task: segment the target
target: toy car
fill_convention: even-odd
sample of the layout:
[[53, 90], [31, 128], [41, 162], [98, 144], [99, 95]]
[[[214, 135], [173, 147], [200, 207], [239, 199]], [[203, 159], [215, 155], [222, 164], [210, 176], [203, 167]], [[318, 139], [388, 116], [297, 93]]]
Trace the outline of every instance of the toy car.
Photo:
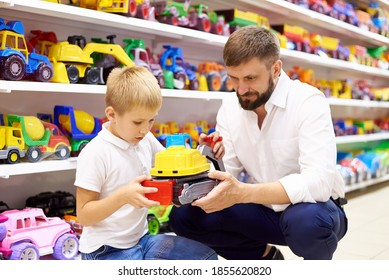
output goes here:
[[22, 210], [7, 210], [0, 215], [0, 252], [6, 259], [15, 260], [38, 260], [43, 255], [52, 254], [55, 259], [62, 260], [67, 260], [74, 259], [78, 253], [79, 243], [69, 224], [58, 217], [47, 218], [41, 208], [26, 208]]
[[75, 214], [76, 202], [74, 195], [67, 192], [61, 191], [57, 191], [55, 192], [42, 192], [35, 196], [29, 197], [26, 201], [26, 207], [35, 207], [43, 209], [44, 213], [48, 216], [56, 216], [61, 218], [67, 214]]

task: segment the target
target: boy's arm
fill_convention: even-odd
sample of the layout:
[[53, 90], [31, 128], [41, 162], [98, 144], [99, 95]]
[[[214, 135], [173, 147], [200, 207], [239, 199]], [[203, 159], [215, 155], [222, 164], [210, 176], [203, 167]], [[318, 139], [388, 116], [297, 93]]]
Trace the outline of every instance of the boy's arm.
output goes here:
[[76, 202], [77, 212], [77, 216], [80, 222], [84, 226], [90, 226], [108, 217], [124, 205], [126, 204], [130, 204], [136, 208], [140, 208], [144, 207], [149, 208], [153, 206], [159, 205], [159, 202], [153, 201], [146, 198], [144, 194], [155, 192], [159, 189], [155, 188], [149, 187], [143, 187], [140, 183], [149, 178], [145, 175], [141, 176], [137, 177], [128, 184], [120, 188], [107, 197], [100, 199], [100, 193], [88, 190], [81, 187], [77, 187], [76, 197], [77, 196]]

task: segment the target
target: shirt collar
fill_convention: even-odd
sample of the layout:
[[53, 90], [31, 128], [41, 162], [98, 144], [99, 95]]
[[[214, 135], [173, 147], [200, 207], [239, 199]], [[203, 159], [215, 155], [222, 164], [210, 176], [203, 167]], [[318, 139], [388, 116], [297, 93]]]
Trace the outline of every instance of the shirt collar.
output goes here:
[[108, 127], [110, 122], [107, 122], [102, 125], [102, 129], [99, 133], [99, 135], [103, 140], [116, 146], [120, 148], [120, 149], [127, 150], [127, 149], [135, 147], [137, 145], [131, 144], [116, 136], [109, 131], [107, 127]]
[[266, 112], [270, 110], [272, 106], [276, 106], [281, 108], [285, 108], [286, 107], [286, 103], [291, 81], [288, 75], [282, 70], [281, 69], [281, 74], [279, 78], [275, 88], [269, 100], [265, 105]]

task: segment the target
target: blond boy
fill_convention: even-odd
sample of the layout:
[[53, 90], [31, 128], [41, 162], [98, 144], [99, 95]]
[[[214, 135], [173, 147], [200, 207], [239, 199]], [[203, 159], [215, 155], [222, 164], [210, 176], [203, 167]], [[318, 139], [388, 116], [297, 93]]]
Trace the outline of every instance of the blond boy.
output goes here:
[[148, 234], [147, 209], [160, 203], [146, 199], [145, 194], [157, 191], [158, 189], [140, 186], [142, 181], [149, 178], [149, 171], [154, 161], [154, 155], [164, 148], [152, 134], [150, 130], [162, 104], [161, 90], [155, 77], [143, 67], [135, 66], [114, 69], [109, 76], [107, 81], [106, 104], [105, 112], [108, 122], [104, 123], [102, 130], [81, 152], [78, 159], [75, 183], [77, 190], [77, 215], [80, 222], [84, 226], [82, 235], [80, 239], [80, 248], [82, 259], [95, 260], [111, 259], [115, 260], [132, 259], [217, 259], [215, 252], [208, 247], [198, 242], [186, 238], [163, 234], [155, 235]]

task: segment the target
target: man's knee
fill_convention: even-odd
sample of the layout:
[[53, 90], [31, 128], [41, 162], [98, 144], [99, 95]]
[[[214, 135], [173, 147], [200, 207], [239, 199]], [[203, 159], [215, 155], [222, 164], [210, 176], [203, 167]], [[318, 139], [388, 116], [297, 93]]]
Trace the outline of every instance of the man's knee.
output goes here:
[[306, 259], [331, 259], [333, 254], [336, 249], [338, 241], [338, 237], [335, 230], [342, 222], [339, 218], [337, 210], [333, 211], [327, 207], [324, 203], [300, 203], [292, 206], [284, 212], [280, 221], [283, 234], [288, 245], [295, 254], [303, 257]]

